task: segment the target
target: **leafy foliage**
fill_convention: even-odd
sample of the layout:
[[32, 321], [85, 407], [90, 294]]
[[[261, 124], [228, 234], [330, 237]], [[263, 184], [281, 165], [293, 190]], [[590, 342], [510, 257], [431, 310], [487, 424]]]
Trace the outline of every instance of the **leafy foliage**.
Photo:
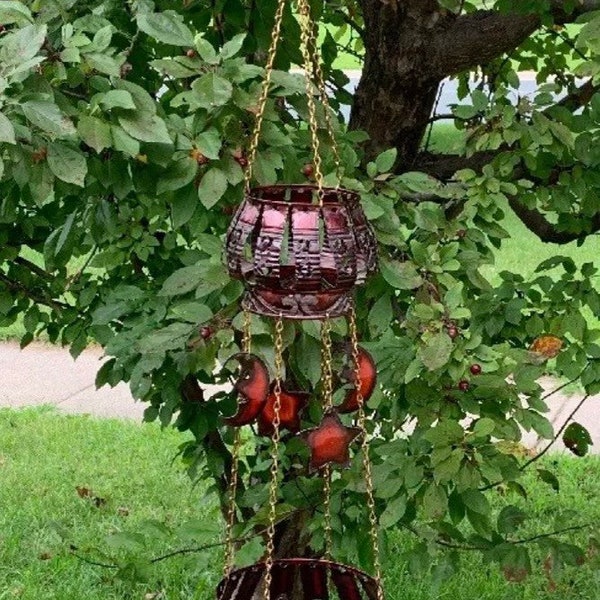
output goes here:
[[[147, 403], [145, 418], [193, 432], [195, 438], [180, 449], [193, 477], [211, 478], [221, 495], [231, 433], [222, 427], [221, 417], [232, 413], [231, 395], [207, 387], [200, 399], [186, 392], [186, 382], [221, 383], [216, 369], [237, 350], [242, 323], [237, 313], [242, 286], [226, 277], [221, 258], [222, 238], [242, 193], [244, 153], [257, 104], [274, 3], [268, 0], [249, 13], [241, 0], [231, 0], [221, 12], [206, 2], [66, 0], [60, 3], [10, 1], [0, 5], [0, 160], [0, 326], [24, 317], [24, 346], [42, 332], [77, 354], [94, 341], [112, 358], [98, 372], [97, 385], [128, 382], [135, 397]], [[525, 495], [517, 446], [524, 428], [548, 439], [554, 436], [539, 378], [548, 371], [580, 382], [589, 394], [600, 392], [600, 346], [593, 316], [600, 314], [596, 266], [558, 257], [541, 264], [531, 282], [509, 271], [491, 283], [481, 273], [508, 234], [500, 224], [505, 204], [517, 195], [527, 207], [541, 207], [565, 231], [585, 236], [598, 209], [596, 139], [599, 105], [596, 97], [576, 114], [554, 104], [554, 94], [573, 89], [573, 77], [542, 87], [534, 100], [511, 101], [508, 92], [533, 51], [541, 79], [550, 72], [543, 35], [528, 42], [512, 61], [498, 65], [488, 94], [470, 87], [470, 78], [460, 76], [464, 102], [453, 110], [458, 124], [467, 130], [467, 153], [503, 149], [482, 171], [463, 169], [450, 184], [415, 170], [396, 173], [397, 154], [391, 148], [363, 167], [359, 145], [367, 136], [337, 123], [346, 186], [358, 190], [380, 243], [381, 271], [358, 295], [359, 322], [364, 343], [378, 362], [380, 386], [370, 403], [377, 500], [383, 528], [406, 527], [417, 535], [413, 562], [425, 564], [436, 546], [476, 547], [498, 563], [509, 580], [519, 581], [532, 569], [527, 549], [516, 537], [526, 514], [509, 502], [496, 512], [484, 492], [500, 485], [512, 494]], [[302, 165], [310, 161], [303, 80], [288, 67], [299, 63], [299, 27], [289, 9], [283, 18], [287, 39], [279, 56], [255, 170], [258, 184], [302, 181]], [[337, 556], [368, 566], [368, 529], [363, 507], [364, 481], [358, 459], [333, 482], [334, 533]], [[312, 546], [319, 553], [323, 541], [316, 501], [321, 491], [321, 480], [306, 474], [303, 446], [295, 438], [286, 438], [282, 463], [289, 475], [281, 487], [280, 520], [305, 510], [312, 515]], [[322, 43], [326, 74], [333, 87], [336, 111], [349, 102], [346, 76], [332, 66], [352, 18], [363, 24], [355, 3], [315, 3], [316, 12], [331, 26]], [[241, 537], [264, 526], [268, 464], [265, 440], [250, 438], [244, 448], [243, 472], [252, 474], [253, 486], [240, 489], [239, 505], [247, 521], [236, 531]], [[319, 332], [314, 323], [286, 324], [284, 335], [289, 378], [302, 388], [319, 391]], [[580, 29], [576, 47], [587, 53], [580, 72], [596, 74], [596, 15]], [[254, 349], [272, 366], [272, 323], [253, 320]], [[549, 362], [529, 348], [543, 334], [562, 339], [565, 348]], [[584, 431], [567, 429], [579, 455], [590, 445]], [[247, 561], [261, 555], [261, 544], [254, 539], [240, 552]], [[554, 560], [573, 560], [574, 552], [555, 543]], [[441, 574], [451, 571], [455, 555], [449, 553], [438, 566]], [[116, 538], [110, 542], [134, 551], [134, 538]], [[332, 157], [324, 157], [328, 182], [334, 182]], [[306, 421], [318, 420], [320, 408], [313, 400]], [[468, 3], [445, 2], [447, 9], [476, 8]], [[515, 181], [514, 167], [523, 163], [528, 171]], [[540, 478], [557, 488], [551, 472], [542, 471]], [[335, 323], [334, 336], [341, 341], [345, 324]], [[356, 39], [349, 50], [361, 52]]]

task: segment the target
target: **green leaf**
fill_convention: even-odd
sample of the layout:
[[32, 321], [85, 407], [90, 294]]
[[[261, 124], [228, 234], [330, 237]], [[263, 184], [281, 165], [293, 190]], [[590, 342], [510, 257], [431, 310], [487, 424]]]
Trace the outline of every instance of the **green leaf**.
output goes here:
[[77, 128], [79, 134], [84, 142], [98, 153], [104, 149], [112, 146], [112, 139], [110, 125], [107, 123], [97, 118], [89, 116], [82, 116], [79, 121]]
[[194, 42], [194, 46], [198, 52], [199, 56], [204, 62], [212, 65], [220, 63], [220, 58], [217, 53], [213, 45], [201, 35], [196, 35]]
[[390, 172], [394, 165], [397, 157], [397, 148], [391, 148], [378, 156], [375, 161], [376, 166], [379, 173], [386, 173]]
[[0, 111], [0, 142], [3, 142], [11, 144], [16, 144], [15, 133], [14, 128], [11, 121]]
[[136, 108], [132, 95], [127, 90], [110, 90], [103, 95], [100, 103], [104, 109], [109, 110], [115, 108], [119, 108], [127, 110], [135, 110]]
[[190, 323], [201, 324], [207, 322], [212, 318], [213, 314], [210, 308], [196, 301], [186, 302], [175, 305], [171, 307], [170, 311], [174, 317]]
[[91, 53], [85, 53], [85, 59], [90, 67], [101, 73], [103, 73], [115, 77], [119, 77], [121, 64], [112, 57], [102, 53], [96, 52]]
[[219, 159], [220, 149], [221, 151], [222, 141], [219, 133], [214, 127], [197, 136], [195, 142], [196, 146], [202, 153], [206, 157], [214, 160]]
[[[41, 48], [47, 35], [47, 29], [46, 25], [39, 26], [31, 24], [13, 31], [0, 38], [0, 64], [2, 64], [4, 73], [12, 71], [6, 68], [13, 65], [18, 66], [22, 65], [27, 68], [29, 62], [37, 55]], [[35, 64], [40, 61], [34, 61]]]
[[491, 510], [489, 502], [484, 494], [477, 490], [469, 489], [462, 492], [461, 497], [466, 507], [480, 515], [486, 516], [490, 514]]
[[76, 131], [74, 126], [70, 119], [63, 114], [55, 103], [44, 100], [31, 100], [22, 104], [22, 109], [27, 119], [33, 124], [45, 131], [58, 137], [64, 137], [73, 135]]
[[497, 524], [498, 531], [503, 534], [510, 534], [515, 532], [524, 522], [527, 518], [527, 516], [522, 510], [515, 506], [510, 505], [503, 508], [498, 517]]
[[573, 422], [565, 429], [563, 436], [563, 442], [568, 449], [574, 454], [581, 457], [586, 455], [589, 450], [589, 446], [594, 444], [587, 429], [577, 422]]
[[48, 153], [47, 158], [49, 167], [57, 178], [68, 183], [83, 187], [85, 183], [85, 179], [87, 172], [87, 163], [85, 157], [79, 152], [69, 147], [59, 143], [50, 143], [48, 146]]
[[157, 116], [153, 116], [149, 119], [146, 115], [137, 113], [133, 116], [119, 116], [118, 121], [125, 132], [133, 138], [143, 142], [172, 145], [172, 141], [164, 120]]
[[387, 528], [395, 526], [405, 514], [407, 505], [407, 500], [405, 496], [400, 496], [387, 503], [385, 509], [380, 518], [380, 524], [382, 528]]
[[408, 290], [417, 288], [423, 284], [423, 279], [418, 273], [414, 264], [408, 261], [403, 262], [385, 257], [380, 258], [380, 269], [383, 276], [389, 285], [397, 289], [401, 289]]
[[221, 57], [225, 60], [231, 58], [235, 56], [241, 51], [242, 47], [247, 35], [246, 33], [240, 33], [224, 44], [221, 50]]
[[423, 509], [425, 518], [433, 520], [440, 520], [445, 516], [448, 506], [448, 500], [445, 489], [441, 486], [433, 483], [431, 483], [427, 488], [423, 497]]
[[137, 19], [137, 23], [140, 30], [162, 43], [177, 46], [193, 46], [194, 42], [194, 36], [188, 27], [184, 24], [182, 16], [176, 12], [171, 10], [167, 10], [160, 13], [151, 13], [149, 12], [138, 14]]
[[425, 345], [420, 348], [418, 354], [423, 364], [431, 371], [439, 369], [446, 365], [449, 361], [453, 348], [453, 344], [452, 340], [448, 334], [444, 332], [440, 332], [426, 339]]
[[233, 93], [233, 88], [231, 83], [227, 80], [214, 73], [209, 73], [194, 81], [192, 88], [198, 106], [208, 109], [222, 106], [228, 102], [231, 98]]
[[159, 296], [175, 296], [184, 294], [193, 290], [198, 287], [205, 277], [206, 269], [203, 265], [192, 265], [177, 270], [166, 279], [159, 293]]
[[224, 172], [217, 168], [212, 168], [205, 173], [200, 182], [198, 189], [198, 197], [203, 205], [208, 209], [212, 208], [221, 198], [226, 192], [228, 185], [227, 178]]
[[486, 437], [492, 434], [495, 429], [496, 425], [493, 419], [487, 418], [480, 418], [476, 423], [473, 429], [473, 433], [475, 437]]
[[3, 0], [0, 4], [0, 22], [4, 25], [15, 23], [19, 25], [33, 22], [31, 12], [27, 6], [20, 2], [9, 0]]
[[113, 125], [111, 129], [114, 147], [117, 150], [135, 158], [140, 152], [140, 143], [123, 130], [121, 127]]
[[174, 198], [171, 204], [171, 212], [174, 229], [178, 229], [187, 223], [191, 219], [195, 212], [198, 205], [198, 197], [196, 188], [194, 186], [190, 186], [184, 190], [180, 191]]
[[560, 490], [560, 484], [558, 479], [555, 474], [545, 469], [537, 469], [537, 473], [540, 479], [544, 482], [551, 486], [554, 491], [559, 492]]
[[189, 183], [194, 180], [198, 169], [198, 164], [194, 159], [188, 156], [174, 162], [167, 169], [166, 174], [162, 176], [158, 181], [157, 188], [157, 194], [162, 194], [169, 191], [175, 191], [185, 186]]

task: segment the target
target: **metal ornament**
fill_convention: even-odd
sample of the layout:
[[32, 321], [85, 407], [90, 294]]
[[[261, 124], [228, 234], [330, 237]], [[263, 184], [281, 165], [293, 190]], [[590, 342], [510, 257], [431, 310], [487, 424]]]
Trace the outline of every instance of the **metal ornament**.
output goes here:
[[[259, 141], [287, 0], [277, 0], [274, 27], [245, 175], [245, 196], [228, 229], [225, 251], [229, 276], [242, 281], [246, 289], [242, 304], [244, 315], [242, 351], [232, 357], [242, 366], [234, 388], [239, 400], [237, 415], [223, 419], [225, 425], [235, 427], [230, 470], [223, 578], [217, 589], [217, 600], [291, 600], [299, 589], [304, 600], [384, 600], [379, 552], [378, 531], [365, 404], [376, 386], [376, 366], [370, 354], [359, 345], [353, 292], [378, 268], [376, 239], [361, 207], [359, 194], [339, 187], [325, 187], [314, 89], [323, 108], [325, 126], [338, 182], [342, 174], [327, 93], [318, 55], [315, 29], [308, 0], [296, 0], [300, 28], [315, 184], [251, 187]], [[322, 524], [324, 535], [324, 558], [275, 558], [275, 535], [280, 483], [280, 444], [283, 433], [303, 439], [311, 450], [308, 471], [323, 478]], [[258, 563], [242, 569], [234, 569], [236, 544], [233, 532], [238, 516], [236, 500], [242, 447], [241, 426], [257, 423], [259, 435], [271, 437], [265, 557]], [[333, 469], [350, 465], [352, 445], [360, 446], [366, 485], [366, 496], [373, 560], [373, 576], [332, 560], [334, 546], [331, 502]], [[310, 399], [309, 391], [290, 391], [284, 385], [284, 320], [315, 319], [321, 321], [321, 402], [324, 414], [317, 426], [301, 431], [303, 413]], [[347, 317], [351, 366], [344, 377], [351, 385], [340, 405], [334, 406], [332, 318]], [[264, 362], [252, 352], [251, 313], [275, 319], [273, 380]], [[346, 425], [339, 416], [354, 412], [355, 426]]]
[[251, 312], [272, 317], [280, 315], [288, 319], [318, 319], [341, 316], [349, 311], [355, 286], [363, 283], [377, 268], [376, 243], [373, 232], [361, 208], [358, 194], [344, 189], [324, 188], [319, 192], [318, 186], [302, 185], [279, 185], [254, 188], [247, 193], [230, 226], [226, 241], [227, 266], [231, 277], [243, 280], [248, 289], [242, 305]]

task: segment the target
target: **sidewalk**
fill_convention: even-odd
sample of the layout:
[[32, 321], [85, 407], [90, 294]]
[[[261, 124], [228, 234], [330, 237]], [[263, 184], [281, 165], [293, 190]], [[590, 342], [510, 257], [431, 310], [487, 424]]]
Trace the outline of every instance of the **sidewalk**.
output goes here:
[[[141, 422], [145, 405], [134, 401], [126, 384], [120, 384], [114, 388], [106, 386], [99, 390], [95, 389], [95, 376], [102, 363], [102, 350], [94, 348], [88, 349], [75, 361], [65, 349], [37, 343], [32, 344], [22, 351], [16, 343], [0, 342], [0, 407], [14, 408], [50, 404], [67, 413], [76, 414], [89, 414], [100, 417], [131, 418]], [[600, 453], [600, 396], [589, 398], [573, 419], [588, 428], [594, 443], [593, 452]], [[556, 428], [560, 427], [582, 398], [557, 394], [548, 400], [551, 409], [550, 418]], [[535, 434], [526, 434], [523, 441], [527, 446], [535, 447], [538, 441]], [[549, 379], [547, 385], [548, 392], [558, 386]], [[560, 441], [555, 449], [565, 449]], [[538, 446], [544, 447], [543, 439]]]

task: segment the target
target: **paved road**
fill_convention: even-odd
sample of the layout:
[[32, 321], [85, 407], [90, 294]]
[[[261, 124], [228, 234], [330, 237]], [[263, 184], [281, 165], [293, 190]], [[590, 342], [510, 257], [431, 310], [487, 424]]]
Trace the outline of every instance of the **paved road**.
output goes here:
[[[22, 351], [16, 343], [0, 343], [0, 407], [19, 407], [52, 404], [65, 413], [89, 414], [101, 417], [131, 418], [140, 421], [143, 415], [144, 405], [133, 400], [127, 385], [120, 384], [114, 388], [105, 387], [95, 390], [95, 375], [102, 363], [101, 349], [92, 348], [87, 350], [75, 361], [66, 350], [42, 344], [32, 344]], [[589, 429], [594, 442], [593, 451], [600, 454], [600, 396], [588, 399], [574, 418]], [[552, 421], [559, 428], [581, 399], [576, 396], [568, 396], [557, 394], [549, 400]], [[533, 447], [539, 442], [534, 435], [528, 434], [525, 438], [526, 443]], [[555, 383], [549, 380], [544, 385], [550, 390]], [[563, 448], [561, 444], [557, 444], [557, 448]]]

